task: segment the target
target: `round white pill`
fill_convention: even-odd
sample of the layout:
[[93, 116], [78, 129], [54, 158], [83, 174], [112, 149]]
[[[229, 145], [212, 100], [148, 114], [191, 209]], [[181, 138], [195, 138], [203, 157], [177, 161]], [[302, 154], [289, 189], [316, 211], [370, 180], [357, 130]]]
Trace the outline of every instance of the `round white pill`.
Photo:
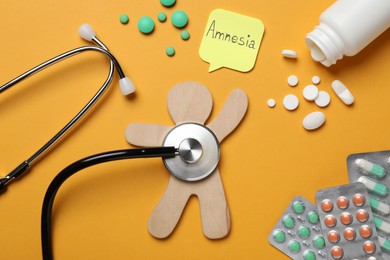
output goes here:
[[320, 83], [320, 81], [321, 81], [319, 76], [313, 76], [312, 79], [313, 84], [317, 84], [316, 85]]
[[325, 115], [321, 112], [317, 111], [309, 114], [304, 118], [302, 122], [303, 126], [306, 130], [314, 130], [320, 127], [324, 124], [325, 120]]
[[290, 75], [287, 80], [288, 84], [293, 87], [297, 85], [299, 81], [297, 76], [293, 75]]
[[282, 50], [282, 55], [287, 58], [297, 58], [297, 52], [293, 50]]
[[314, 101], [317, 97], [319, 93], [318, 88], [316, 86], [312, 85], [307, 85], [303, 90], [303, 95], [306, 100], [310, 101]]
[[328, 93], [324, 91], [319, 91], [317, 98], [315, 100], [316, 105], [320, 107], [327, 107], [325, 106], [329, 105], [330, 101], [330, 97]]
[[344, 103], [347, 105], [349, 105], [353, 104], [354, 100], [354, 98], [352, 94], [342, 82], [338, 80], [336, 80], [332, 82], [332, 88], [337, 95], [342, 101]]
[[275, 107], [276, 103], [274, 99], [268, 99], [267, 104], [270, 108], [271, 108]]
[[286, 96], [285, 96], [283, 100], [283, 104], [285, 108], [286, 109], [291, 111], [296, 109], [297, 108], [299, 104], [299, 100], [298, 100], [297, 96], [293, 95], [294, 94], [290, 94]]

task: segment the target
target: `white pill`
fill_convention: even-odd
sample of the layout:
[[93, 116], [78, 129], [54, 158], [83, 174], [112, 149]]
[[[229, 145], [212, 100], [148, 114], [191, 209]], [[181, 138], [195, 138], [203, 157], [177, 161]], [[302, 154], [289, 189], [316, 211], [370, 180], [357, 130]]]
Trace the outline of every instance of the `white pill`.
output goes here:
[[287, 58], [297, 58], [297, 52], [293, 50], [282, 50], [282, 55]]
[[327, 107], [325, 106], [329, 105], [330, 101], [330, 97], [328, 93], [324, 91], [319, 91], [317, 98], [315, 100], [316, 105], [320, 107]]
[[304, 118], [302, 123], [304, 128], [307, 130], [314, 130], [320, 127], [324, 124], [325, 120], [325, 115], [321, 112], [317, 111], [309, 114]]
[[321, 81], [319, 76], [313, 76], [312, 79], [313, 84], [317, 84], [316, 85], [320, 83], [320, 81]]
[[303, 90], [303, 95], [306, 100], [310, 101], [314, 101], [317, 97], [319, 93], [318, 88], [316, 86], [312, 85], [307, 85]]
[[287, 80], [288, 84], [293, 87], [297, 85], [299, 81], [297, 76], [293, 75], [290, 75]]
[[298, 99], [295, 95], [291, 94], [285, 96], [283, 100], [283, 104], [285, 108], [286, 109], [291, 111], [296, 109], [297, 108], [299, 104], [299, 100]]
[[268, 99], [267, 104], [267, 105], [271, 108], [275, 107], [276, 103], [277, 102], [273, 99]]
[[336, 80], [332, 82], [332, 88], [334, 91], [344, 104], [349, 105], [353, 104], [354, 100], [354, 98], [352, 94], [351, 93], [341, 81], [337, 80]]

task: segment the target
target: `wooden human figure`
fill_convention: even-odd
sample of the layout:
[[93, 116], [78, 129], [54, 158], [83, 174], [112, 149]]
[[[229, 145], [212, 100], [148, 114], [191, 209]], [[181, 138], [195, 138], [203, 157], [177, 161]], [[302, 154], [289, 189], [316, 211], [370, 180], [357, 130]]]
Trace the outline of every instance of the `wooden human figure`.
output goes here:
[[[148, 229], [151, 235], [157, 238], [165, 238], [171, 234], [180, 218], [188, 200], [191, 195], [197, 195], [200, 205], [203, 232], [205, 236], [211, 239], [216, 239], [224, 237], [229, 233], [230, 227], [230, 215], [218, 167], [207, 177], [199, 181], [189, 182], [181, 180], [171, 175], [167, 188], [162, 198], [150, 216], [148, 223]], [[212, 108], [212, 97], [208, 89], [199, 83], [193, 82], [186, 82], [175, 85], [168, 94], [168, 109], [172, 119], [177, 125], [190, 122], [204, 124], [211, 112]], [[206, 125], [215, 135], [220, 143], [229, 134], [236, 128], [246, 113], [248, 102], [247, 95], [240, 89], [235, 89], [229, 96], [222, 110], [212, 122]], [[128, 142], [136, 146], [149, 147], [161, 146], [163, 142], [164, 138], [172, 127], [153, 124], [136, 123], [128, 125], [125, 134]]]

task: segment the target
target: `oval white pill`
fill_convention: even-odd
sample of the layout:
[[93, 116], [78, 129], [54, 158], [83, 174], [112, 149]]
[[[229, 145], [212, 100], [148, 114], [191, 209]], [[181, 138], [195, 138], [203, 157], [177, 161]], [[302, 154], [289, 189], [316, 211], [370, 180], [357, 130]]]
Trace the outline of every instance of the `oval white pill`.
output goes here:
[[310, 101], [314, 101], [317, 97], [319, 93], [318, 88], [316, 86], [312, 85], [307, 85], [303, 90], [303, 95], [306, 100]]
[[319, 76], [313, 76], [312, 79], [313, 84], [317, 84], [316, 85], [320, 83], [320, 81], [321, 81]]
[[297, 58], [297, 52], [293, 50], [282, 50], [282, 55], [287, 58]]
[[275, 107], [276, 103], [277, 102], [273, 99], [268, 99], [267, 104], [267, 105], [271, 108]]
[[325, 106], [329, 105], [330, 101], [330, 96], [327, 92], [323, 91], [319, 91], [317, 98], [315, 100], [316, 105], [320, 107], [327, 107]]
[[325, 121], [325, 115], [321, 112], [317, 111], [309, 114], [304, 118], [302, 122], [303, 126], [306, 130], [314, 130], [322, 126]]
[[354, 98], [352, 94], [342, 82], [338, 80], [336, 80], [332, 82], [332, 88], [336, 94], [341, 100], [344, 104], [349, 105], [353, 104], [354, 100]]
[[293, 75], [290, 75], [287, 80], [288, 84], [293, 87], [297, 85], [299, 81], [297, 76]]
[[297, 108], [299, 104], [299, 100], [298, 99], [295, 95], [291, 94], [285, 96], [283, 100], [283, 104], [285, 108], [286, 109], [291, 111], [296, 109]]

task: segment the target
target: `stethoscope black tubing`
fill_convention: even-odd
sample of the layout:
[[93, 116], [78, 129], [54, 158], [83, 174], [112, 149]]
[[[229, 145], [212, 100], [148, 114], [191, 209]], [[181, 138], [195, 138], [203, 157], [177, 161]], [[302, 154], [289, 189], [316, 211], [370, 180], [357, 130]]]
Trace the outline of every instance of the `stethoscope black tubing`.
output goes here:
[[79, 160], [64, 168], [51, 182], [46, 192], [43, 203], [41, 217], [41, 235], [42, 255], [44, 260], [52, 260], [53, 258], [51, 235], [51, 224], [52, 210], [55, 197], [62, 184], [70, 177], [74, 174], [86, 168], [99, 164], [112, 161], [137, 158], [142, 158], [161, 157], [165, 158], [174, 157], [177, 153], [177, 149], [174, 147], [158, 147], [154, 148], [134, 149], [121, 150], [105, 152], [87, 157]]

